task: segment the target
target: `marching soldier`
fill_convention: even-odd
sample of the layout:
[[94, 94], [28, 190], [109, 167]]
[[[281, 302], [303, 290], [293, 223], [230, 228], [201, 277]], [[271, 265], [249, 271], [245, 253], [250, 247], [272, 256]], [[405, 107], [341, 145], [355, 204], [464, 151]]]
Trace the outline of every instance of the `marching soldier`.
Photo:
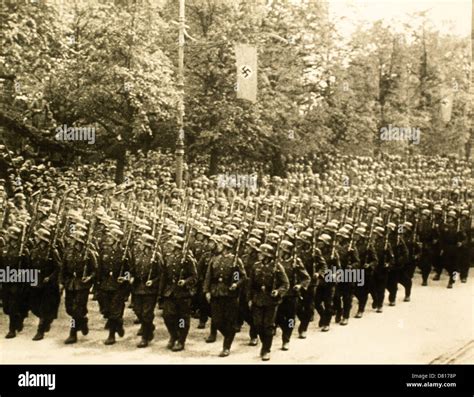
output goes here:
[[204, 292], [211, 307], [212, 325], [224, 336], [223, 349], [219, 356], [222, 357], [227, 357], [230, 353], [231, 346], [238, 326], [239, 304], [239, 290], [246, 278], [246, 274], [242, 262], [238, 257], [239, 242], [237, 246], [236, 253], [232, 255], [233, 240], [231, 236], [226, 235], [222, 235], [217, 243], [215, 256], [211, 258], [207, 270], [204, 285]]
[[195, 286], [197, 279], [197, 273], [195, 259], [187, 248], [187, 242], [183, 237], [175, 236], [169, 241], [169, 245], [174, 249], [163, 256], [163, 265], [162, 276], [160, 280], [159, 295], [162, 300], [163, 314], [164, 321], [170, 337], [167, 348], [175, 352], [184, 350], [187, 336], [189, 331], [191, 311], [191, 299], [195, 292]]
[[[354, 290], [354, 283], [344, 279], [344, 282], [337, 282], [335, 294], [335, 309], [336, 315], [335, 322], [343, 326], [348, 324], [349, 317], [352, 306], [352, 302]], [[345, 270], [349, 270], [357, 267], [360, 261], [357, 249], [353, 244], [351, 237], [346, 229], [342, 229], [338, 232], [339, 244], [336, 250], [339, 254], [341, 269]]]
[[373, 246], [369, 239], [366, 239], [366, 230], [362, 227], [358, 227], [355, 232], [355, 246], [359, 253], [360, 262], [359, 266], [360, 270], [365, 272], [365, 282], [361, 285], [355, 285], [354, 295], [358, 298], [358, 310], [355, 318], [362, 318], [367, 303], [370, 290], [370, 281], [372, 278], [372, 268], [370, 265], [371, 260], [375, 257]]
[[416, 236], [417, 222], [415, 218], [415, 226], [410, 222], [406, 222], [402, 225], [402, 229], [405, 243], [408, 249], [408, 257], [400, 271], [399, 282], [405, 289], [405, 293], [404, 302], [409, 302], [411, 298], [412, 280], [417, 263], [419, 262], [421, 250], [416, 240]]
[[[253, 323], [252, 314], [247, 300], [248, 290], [248, 279], [247, 279], [240, 290], [239, 309], [240, 316], [239, 321], [239, 325], [242, 325], [245, 320], [249, 326], [249, 346], [256, 346], [258, 343], [258, 336]], [[255, 263], [257, 262], [259, 249], [257, 248], [261, 245], [261, 241], [255, 237], [250, 237], [245, 244], [244, 251], [241, 258], [247, 276], [249, 276]]]
[[307, 288], [301, 291], [302, 300], [299, 303], [297, 310], [297, 315], [300, 321], [298, 329], [299, 337], [301, 339], [305, 339], [306, 337], [308, 327], [310, 322], [314, 315], [314, 303], [317, 278], [315, 275], [313, 254], [311, 247], [311, 242], [312, 234], [306, 231], [302, 231], [297, 237], [297, 245], [295, 249], [297, 249], [297, 253], [311, 279]]
[[285, 270], [278, 262], [273, 247], [268, 244], [262, 244], [259, 248], [260, 252], [258, 260], [251, 271], [249, 279], [248, 298], [252, 313], [254, 325], [262, 344], [260, 355], [263, 361], [269, 361], [273, 337], [273, 329], [276, 317], [277, 308], [289, 288], [289, 282]]
[[106, 321], [106, 327], [109, 331], [109, 337], [103, 342], [107, 345], [111, 345], [115, 343], [115, 332], [122, 338], [125, 332], [123, 326], [123, 317], [125, 305], [125, 301], [129, 291], [129, 287], [130, 275], [127, 261], [122, 258], [119, 245], [120, 239], [123, 235], [123, 232], [117, 228], [111, 228], [104, 238], [104, 244], [100, 251], [98, 260], [97, 283], [97, 294], [100, 310]]
[[[196, 288], [196, 306], [199, 317], [198, 329], [204, 329], [207, 321], [210, 316], [210, 306], [206, 299], [203, 289], [206, 273], [211, 257], [214, 255], [216, 247], [216, 236], [213, 237], [207, 230], [202, 231], [202, 233], [207, 239], [205, 246], [200, 251], [197, 257], [195, 256], [197, 263], [198, 280]], [[214, 339], [215, 342], [216, 330], [211, 323], [211, 334], [209, 339]]]
[[38, 271], [39, 276], [38, 283], [30, 286], [28, 295], [29, 301], [29, 306], [34, 315], [39, 318], [39, 322], [36, 335], [33, 338], [34, 341], [42, 340], [45, 333], [49, 331], [53, 320], [57, 318], [60, 301], [60, 292], [58, 279], [59, 275], [59, 256], [57, 250], [50, 247], [50, 231], [40, 227], [35, 233], [34, 244], [30, 251], [29, 269]]
[[370, 263], [373, 267], [373, 272], [370, 291], [373, 299], [372, 307], [376, 310], [377, 313], [382, 313], [383, 309], [383, 305], [388, 276], [388, 269], [389, 265], [393, 259], [393, 252], [387, 237], [385, 235], [385, 231], [383, 227], [377, 226], [374, 230], [375, 239], [374, 244], [374, 250], [375, 256]]
[[333, 270], [340, 268], [339, 256], [331, 240], [331, 236], [323, 232], [318, 239], [318, 246], [316, 250], [315, 263], [315, 273], [317, 276], [317, 284], [315, 296], [315, 306], [320, 318], [319, 324], [323, 333], [329, 331], [330, 322], [334, 313], [334, 306], [335, 282]]
[[[23, 322], [28, 312], [26, 291], [27, 293], [26, 284], [17, 282], [6, 282], [2, 284], [2, 291], [3, 310], [5, 314], [9, 316], [9, 330], [5, 337], [8, 339], [14, 338], [17, 332], [21, 332], [23, 328]], [[7, 228], [6, 243], [6, 248], [2, 251], [0, 268], [6, 271], [8, 268], [17, 271], [25, 266], [27, 257], [22, 254], [22, 237], [24, 233], [19, 227], [14, 225]], [[26, 225], [23, 225], [23, 231], [25, 231]]]
[[432, 227], [434, 236], [432, 244], [433, 264], [435, 272], [435, 276], [433, 277], [433, 281], [439, 281], [442, 272], [443, 266], [442, 259], [442, 255], [441, 236], [440, 238], [441, 230], [444, 225], [443, 214], [443, 210], [441, 206], [437, 204], [433, 208], [433, 223]]
[[293, 244], [287, 240], [282, 240], [281, 245], [282, 255], [281, 262], [289, 281], [289, 289], [283, 298], [281, 303], [278, 307], [276, 318], [276, 322], [282, 331], [282, 350], [287, 351], [289, 348], [289, 344], [295, 323], [296, 313], [298, 302], [301, 298], [301, 291], [307, 288], [310, 282], [310, 277], [303, 264], [296, 254]]
[[455, 273], [458, 265], [457, 260], [458, 258], [457, 253], [459, 241], [459, 236], [456, 223], [456, 211], [450, 210], [447, 214], [447, 222], [441, 226], [440, 233], [440, 237], [442, 265], [447, 271], [449, 275], [449, 279], [447, 288], [452, 288], [455, 281]]
[[434, 235], [433, 226], [430, 219], [430, 209], [423, 209], [421, 212], [421, 217], [418, 234], [419, 238], [419, 242], [421, 246], [421, 251], [419, 265], [421, 270], [422, 276], [422, 286], [428, 286], [428, 278], [432, 268], [434, 254], [433, 253], [433, 247]]
[[472, 233], [471, 228], [471, 218], [469, 210], [465, 209], [461, 213], [461, 219], [457, 222], [459, 222], [458, 243], [459, 248], [458, 251], [458, 263], [459, 265], [461, 282], [466, 283], [467, 281], [470, 263], [471, 245], [471, 238]]
[[[406, 267], [409, 260], [409, 250], [405, 241], [404, 234], [404, 224], [400, 224], [397, 228], [396, 232], [391, 227], [390, 230], [389, 241], [393, 248], [393, 252], [394, 256], [393, 260], [389, 265], [387, 281], [387, 289], [389, 292], [389, 306], [395, 306], [398, 287], [402, 271]], [[397, 236], [393, 239], [394, 234]]]
[[87, 315], [88, 311], [87, 307], [89, 294], [96, 273], [97, 265], [96, 255], [88, 248], [83, 239], [86, 234], [80, 231], [76, 231], [71, 236], [71, 245], [70, 249], [66, 249], [61, 260], [61, 265], [60, 282], [64, 285], [65, 291], [65, 300], [66, 312], [71, 318], [70, 332], [69, 337], [65, 340], [65, 344], [72, 344], [77, 342], [77, 331], [80, 330], [84, 336], [89, 332]]
[[[137, 346], [139, 348], [145, 348], [153, 340], [155, 327], [153, 323], [154, 317], [154, 311], [157, 303], [160, 278], [160, 265], [155, 246], [155, 239], [151, 234], [143, 233], [137, 241], [131, 253], [130, 264], [131, 286], [133, 301], [133, 309], [141, 325], [140, 331], [141, 339]], [[117, 284], [119, 284], [120, 271], [115, 267]], [[122, 285], [116, 285], [118, 292]], [[121, 284], [125, 284], [123, 280]]]

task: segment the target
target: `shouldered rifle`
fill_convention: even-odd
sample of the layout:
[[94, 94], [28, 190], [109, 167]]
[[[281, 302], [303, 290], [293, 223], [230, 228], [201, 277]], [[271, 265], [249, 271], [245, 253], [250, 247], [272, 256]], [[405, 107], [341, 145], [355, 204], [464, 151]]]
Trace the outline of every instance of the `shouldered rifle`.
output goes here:
[[243, 232], [242, 231], [239, 235], [236, 246], [236, 248], [233, 260], [233, 267], [236, 267], [237, 265], [238, 260], [238, 256], [241, 244]]
[[[152, 263], [155, 261], [159, 246], [162, 233], [164, 225], [164, 218], [163, 213], [164, 209], [164, 205], [162, 204], [161, 210], [161, 214], [160, 219], [161, 217], [161, 222], [159, 230], [157, 235], [155, 238], [155, 242], [152, 253], [151, 260], [150, 262]], [[150, 267], [150, 270], [148, 276], [147, 281], [149, 281], [152, 273], [152, 267]]]
[[27, 231], [27, 227], [26, 220], [24, 224], [23, 224], [21, 236], [19, 250], [18, 255], [21, 259], [21, 257], [23, 254], [25, 244], [26, 240]]
[[276, 273], [278, 268], [280, 252], [281, 247], [281, 243], [283, 239], [283, 236], [280, 236], [277, 245], [275, 252], [275, 257], [273, 270], [273, 274], [272, 291], [275, 290], [276, 286]]
[[60, 227], [62, 220], [62, 218], [65, 212], [64, 209], [64, 203], [68, 193], [68, 191], [66, 191], [60, 200], [59, 203], [57, 214], [57, 219], [52, 238], [51, 239], [47, 249], [47, 253], [46, 258], [48, 258], [52, 249], [56, 246], [57, 239], [60, 231]]

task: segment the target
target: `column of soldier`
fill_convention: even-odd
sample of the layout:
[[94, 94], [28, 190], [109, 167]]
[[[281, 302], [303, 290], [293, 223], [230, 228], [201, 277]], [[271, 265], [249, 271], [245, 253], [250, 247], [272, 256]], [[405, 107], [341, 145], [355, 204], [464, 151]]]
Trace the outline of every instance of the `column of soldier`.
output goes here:
[[[355, 318], [362, 318], [371, 295], [373, 311], [381, 314], [387, 297], [389, 307], [396, 304], [398, 285], [403, 286], [404, 302], [410, 302], [413, 276], [417, 266], [421, 271], [422, 285], [427, 286], [432, 269], [435, 283], [446, 269], [449, 289], [459, 277], [463, 283], [468, 279], [471, 222], [470, 169], [465, 162], [419, 156], [409, 162], [395, 156], [379, 161], [366, 157], [341, 157], [321, 175], [313, 173], [309, 165], [293, 164], [287, 178], [261, 176], [257, 191], [217, 188], [216, 179], [199, 175], [183, 190], [173, 188], [168, 170], [160, 187], [146, 179], [151, 170], [131, 172], [126, 185], [82, 181], [73, 171], [51, 178], [37, 190], [30, 187], [27, 194], [20, 187], [12, 200], [3, 200], [1, 267], [39, 270], [40, 278], [36, 286], [8, 282], [2, 285], [3, 311], [8, 317], [8, 338], [14, 338], [23, 328], [23, 322], [30, 310], [39, 320], [35, 340], [42, 340], [57, 316], [63, 292], [66, 311], [71, 320], [66, 344], [78, 343], [78, 333], [88, 334], [88, 310], [91, 299], [96, 299], [108, 333], [105, 345], [116, 344], [116, 336], [124, 337], [124, 315], [129, 301], [140, 326], [138, 348], [147, 347], [154, 337], [156, 310], [161, 309], [169, 340], [167, 348], [175, 352], [184, 350], [192, 315], [199, 318], [198, 328], [203, 329], [210, 318], [208, 343], [215, 342], [219, 331], [224, 337], [221, 357], [229, 356], [234, 336], [246, 322], [249, 326], [249, 346], [261, 344], [260, 357], [268, 361], [277, 327], [281, 329], [283, 351], [287, 350], [295, 327], [299, 338], [305, 339], [312, 320], [325, 333], [333, 323], [347, 327], [353, 305], [357, 307]], [[365, 272], [365, 281], [362, 286], [351, 282], [338, 282], [326, 276], [335, 269], [358, 269]], [[155, 169], [153, 175], [163, 173], [163, 169]]]

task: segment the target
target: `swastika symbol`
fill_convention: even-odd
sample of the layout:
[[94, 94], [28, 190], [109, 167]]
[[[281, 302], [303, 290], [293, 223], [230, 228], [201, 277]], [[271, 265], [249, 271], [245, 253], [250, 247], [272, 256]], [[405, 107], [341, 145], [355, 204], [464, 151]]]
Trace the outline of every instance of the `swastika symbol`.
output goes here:
[[248, 78], [250, 77], [252, 73], [252, 69], [248, 66], [245, 65], [241, 67], [241, 72], [244, 78]]

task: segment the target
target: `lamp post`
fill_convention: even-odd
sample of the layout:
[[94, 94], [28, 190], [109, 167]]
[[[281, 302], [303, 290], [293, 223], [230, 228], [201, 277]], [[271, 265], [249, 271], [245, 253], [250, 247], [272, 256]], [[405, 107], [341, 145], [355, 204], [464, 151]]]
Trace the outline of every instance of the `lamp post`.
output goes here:
[[185, 38], [184, 34], [185, 24], [185, 0], [179, 0], [179, 34], [178, 57], [178, 88], [179, 92], [178, 113], [178, 134], [175, 153], [176, 157], [176, 182], [178, 189], [182, 188], [184, 151], [184, 48]]

